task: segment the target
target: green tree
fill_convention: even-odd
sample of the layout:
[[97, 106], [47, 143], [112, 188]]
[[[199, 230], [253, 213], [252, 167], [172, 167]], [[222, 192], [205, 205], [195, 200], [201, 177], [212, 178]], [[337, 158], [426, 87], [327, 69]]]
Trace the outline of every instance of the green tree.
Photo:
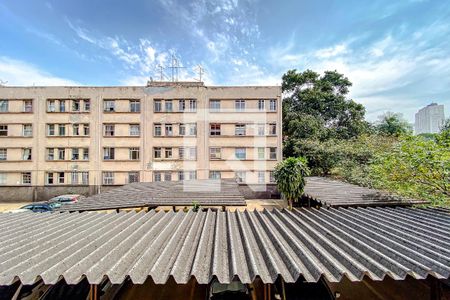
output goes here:
[[400, 136], [410, 134], [412, 134], [412, 128], [410, 124], [403, 118], [402, 114], [390, 112], [386, 112], [386, 113], [378, 117], [379, 121], [375, 124], [375, 128], [378, 134], [390, 136]]
[[449, 131], [450, 129], [450, 118], [448, 118], [444, 123], [440, 129], [441, 129], [441, 132], [445, 131]]
[[287, 200], [288, 201], [289, 209], [292, 209], [293, 202], [296, 201], [303, 195], [305, 183], [305, 177], [309, 175], [310, 172], [307, 166], [307, 162], [305, 158], [301, 157], [293, 158], [295, 157], [291, 157], [284, 160], [277, 165], [275, 169], [274, 176], [277, 183], [278, 190], [283, 193]]
[[321, 75], [310, 70], [299, 72], [290, 69], [283, 77], [282, 89], [284, 94], [283, 109], [284, 157], [305, 156], [313, 173], [323, 175], [329, 173], [336, 162], [336, 156], [330, 156], [328, 146], [335, 144], [335, 140], [342, 140], [354, 138], [369, 130], [369, 124], [364, 120], [365, 108], [347, 97], [351, 83], [345, 76], [335, 71], [328, 71]]

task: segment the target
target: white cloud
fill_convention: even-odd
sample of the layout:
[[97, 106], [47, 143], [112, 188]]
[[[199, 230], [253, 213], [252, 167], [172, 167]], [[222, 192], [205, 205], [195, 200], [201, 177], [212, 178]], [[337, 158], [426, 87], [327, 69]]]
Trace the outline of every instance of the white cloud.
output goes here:
[[31, 85], [46, 86], [76, 86], [81, 84], [75, 81], [55, 76], [44, 71], [35, 66], [30, 64], [23, 61], [17, 60], [2, 56], [0, 59], [0, 79], [3, 81], [7, 81], [7, 86], [27, 86]]
[[321, 49], [317, 50], [314, 55], [318, 58], [321, 59], [334, 57], [348, 53], [347, 45], [345, 44], [339, 44], [332, 47]]

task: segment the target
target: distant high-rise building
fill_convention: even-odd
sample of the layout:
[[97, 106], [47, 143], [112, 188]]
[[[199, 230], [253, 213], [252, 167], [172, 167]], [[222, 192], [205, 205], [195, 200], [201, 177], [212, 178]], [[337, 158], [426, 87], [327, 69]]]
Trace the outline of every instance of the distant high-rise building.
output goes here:
[[415, 115], [415, 134], [428, 133], [438, 133], [443, 125], [445, 121], [444, 109], [444, 105], [439, 105], [436, 103], [432, 103], [419, 110]]

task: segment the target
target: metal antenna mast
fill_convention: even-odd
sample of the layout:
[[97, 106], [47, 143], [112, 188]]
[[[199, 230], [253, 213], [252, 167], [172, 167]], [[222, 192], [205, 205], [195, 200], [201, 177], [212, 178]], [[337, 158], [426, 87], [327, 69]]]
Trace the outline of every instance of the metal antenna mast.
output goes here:
[[171, 67], [169, 67], [171, 70], [171, 82], [178, 81], [179, 69], [184, 68], [179, 66], [179, 62], [177, 58], [176, 58], [174, 54], [172, 54], [171, 65]]
[[202, 82], [202, 76], [204, 73], [204, 68], [200, 65], [198, 65], [198, 73], [199, 77], [198, 81], [201, 82]]

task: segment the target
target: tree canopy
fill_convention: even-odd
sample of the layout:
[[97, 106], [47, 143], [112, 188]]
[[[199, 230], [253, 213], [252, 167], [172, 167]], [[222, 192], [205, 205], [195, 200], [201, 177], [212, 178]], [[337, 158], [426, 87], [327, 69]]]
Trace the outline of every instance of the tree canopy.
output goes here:
[[386, 113], [378, 117], [379, 121], [375, 124], [375, 128], [379, 134], [391, 136], [401, 136], [407, 134], [412, 134], [412, 128], [410, 124], [403, 118], [402, 114], [390, 112], [386, 112]]

